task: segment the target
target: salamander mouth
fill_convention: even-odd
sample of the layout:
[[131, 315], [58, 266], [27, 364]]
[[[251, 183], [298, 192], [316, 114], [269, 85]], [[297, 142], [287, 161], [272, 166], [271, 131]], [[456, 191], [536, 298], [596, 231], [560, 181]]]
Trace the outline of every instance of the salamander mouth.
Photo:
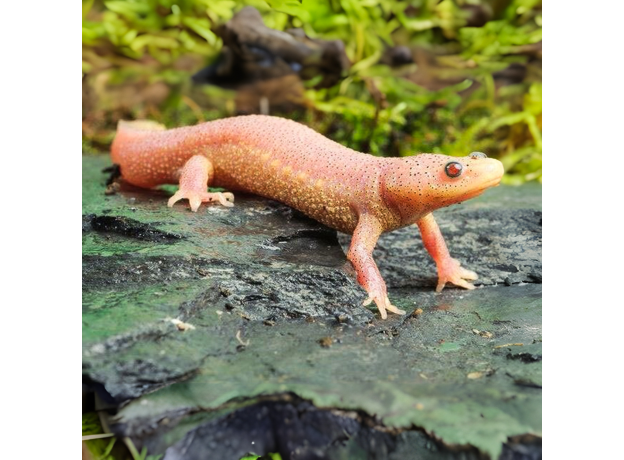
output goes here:
[[496, 177], [492, 179], [484, 186], [482, 190], [500, 185], [501, 180], [502, 176], [500, 177]]
[[500, 185], [501, 177], [496, 177], [485, 183], [481, 185], [481, 187], [475, 189], [467, 192], [466, 194], [462, 196], [462, 202], [480, 195], [486, 190], [493, 187]]
[[475, 197], [479, 195], [488, 189], [499, 185], [501, 181], [504, 172], [501, 163], [496, 160], [492, 160], [489, 167], [483, 169], [482, 178], [486, 181], [480, 183], [480, 186], [474, 190], [469, 192], [465, 195], [467, 199]]

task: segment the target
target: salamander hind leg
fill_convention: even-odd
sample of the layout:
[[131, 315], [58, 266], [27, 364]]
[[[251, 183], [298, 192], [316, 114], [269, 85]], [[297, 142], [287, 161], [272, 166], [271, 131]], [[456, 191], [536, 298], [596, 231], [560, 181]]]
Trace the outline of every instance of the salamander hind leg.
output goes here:
[[195, 155], [188, 160], [180, 172], [179, 189], [168, 201], [168, 206], [171, 207], [178, 201], [184, 199], [188, 199], [192, 211], [196, 212], [201, 203], [214, 202], [218, 202], [222, 205], [228, 207], [233, 206], [234, 197], [232, 193], [226, 192], [220, 192], [212, 193], [207, 191], [208, 184], [214, 175], [214, 169], [212, 163], [205, 157], [201, 155]]

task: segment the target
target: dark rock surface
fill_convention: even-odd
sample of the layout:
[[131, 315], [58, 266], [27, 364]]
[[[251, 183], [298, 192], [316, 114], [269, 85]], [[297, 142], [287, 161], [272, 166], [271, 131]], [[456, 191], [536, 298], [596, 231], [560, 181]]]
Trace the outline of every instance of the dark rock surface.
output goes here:
[[[125, 186], [116, 194], [104, 195], [106, 177], [101, 172], [109, 159], [86, 157], [83, 165], [83, 375], [118, 411], [110, 420], [113, 431], [167, 458], [240, 458], [240, 453], [280, 451], [283, 458], [410, 458], [410, 452], [419, 452], [417, 458], [477, 458], [484, 453], [501, 458], [540, 458], [541, 444], [541, 189], [534, 186], [518, 188], [499, 187], [474, 200], [435, 213], [452, 255], [480, 275], [476, 291], [449, 288], [435, 294], [435, 266], [422, 247], [416, 228], [407, 228], [383, 236], [374, 256], [389, 287], [391, 300], [409, 314], [380, 320], [374, 309], [360, 306], [366, 294], [356, 283], [340, 246], [349, 240], [283, 205], [256, 197], [239, 196], [232, 210], [210, 205], [193, 214], [185, 206], [165, 207], [170, 191], [146, 191]], [[286, 421], [292, 421], [292, 436], [283, 436]], [[247, 436], [252, 427], [258, 436]]]
[[[379, 424], [378, 420], [361, 412], [320, 409], [307, 402], [290, 394], [284, 394], [254, 403], [212, 419], [190, 431], [179, 441], [168, 449], [163, 460], [201, 460], [207, 458], [208, 451], [214, 458], [227, 459], [238, 459], [252, 452], [282, 452], [282, 460], [313, 460], [337, 458], [353, 459], [358, 458], [389, 460], [417, 459], [422, 460], [448, 460], [460, 458], [467, 460], [478, 460], [484, 457], [477, 449], [469, 447], [452, 449], [432, 439], [421, 431], [389, 429]], [[537, 460], [541, 458], [541, 440], [536, 437], [512, 441], [505, 444], [501, 459], [527, 458]], [[163, 451], [162, 436], [153, 436], [146, 445], [149, 451]], [[124, 433], [130, 431], [130, 426], [117, 427]]]
[[[438, 212], [440, 228], [453, 257], [461, 261], [464, 266], [477, 271], [479, 278], [474, 285], [484, 285], [530, 283], [541, 283], [542, 275], [541, 250], [541, 211], [532, 209], [463, 209], [459, 206]], [[433, 260], [426, 255], [417, 226], [404, 228], [382, 235], [376, 248], [374, 256], [381, 273], [389, 287], [430, 287], [435, 288], [437, 281], [436, 269]], [[339, 240], [346, 251], [350, 242], [350, 235], [340, 234]]]

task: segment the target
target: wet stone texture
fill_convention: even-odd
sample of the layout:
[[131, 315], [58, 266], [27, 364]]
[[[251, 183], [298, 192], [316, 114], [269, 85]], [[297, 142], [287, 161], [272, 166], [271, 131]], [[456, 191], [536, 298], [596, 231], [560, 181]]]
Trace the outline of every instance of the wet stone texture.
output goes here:
[[165, 206], [172, 189], [149, 191], [124, 186], [115, 194], [105, 195], [107, 158], [83, 158], [83, 378], [98, 394], [100, 405], [110, 408], [109, 425], [119, 436], [129, 436], [138, 447], [146, 446], [150, 454], [164, 454], [165, 460], [212, 458], [236, 460], [248, 453], [280, 452], [283, 459], [443, 459], [468, 458], [541, 459], [541, 187], [533, 185], [517, 188], [499, 187], [476, 199], [435, 213], [452, 255], [481, 276], [474, 292], [451, 288], [435, 294], [435, 266], [424, 250], [415, 226], [382, 236], [374, 256], [389, 287], [390, 299], [409, 314], [380, 320], [374, 309], [360, 306], [366, 295], [356, 282], [343, 254], [349, 239], [278, 203], [253, 196], [237, 196], [235, 207], [203, 206], [194, 214], [183, 205]]

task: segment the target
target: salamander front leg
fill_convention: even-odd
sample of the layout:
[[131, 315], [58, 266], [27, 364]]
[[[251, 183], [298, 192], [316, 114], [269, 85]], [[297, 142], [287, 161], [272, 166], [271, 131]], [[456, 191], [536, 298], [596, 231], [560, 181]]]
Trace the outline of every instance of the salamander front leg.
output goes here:
[[366, 290], [369, 296], [364, 302], [364, 307], [374, 301], [380, 313], [382, 320], [387, 317], [386, 311], [398, 314], [405, 314], [405, 311], [399, 309], [391, 303], [388, 297], [386, 285], [372, 257], [373, 250], [382, 231], [381, 225], [376, 218], [367, 214], [362, 214], [359, 219], [358, 224], [354, 232], [347, 258], [353, 265], [357, 274], [357, 280], [362, 287]]
[[210, 202], [217, 201], [224, 206], [230, 207], [233, 206], [234, 197], [232, 193], [226, 192], [211, 193], [207, 191], [207, 186], [214, 176], [214, 169], [212, 163], [205, 157], [201, 155], [195, 155], [189, 159], [181, 170], [179, 182], [179, 190], [168, 200], [168, 206], [172, 207], [177, 201], [188, 198], [192, 211], [196, 212], [202, 202]]
[[431, 212], [416, 222], [421, 232], [423, 242], [425, 247], [436, 263], [438, 271], [438, 283], [436, 289], [437, 292], [441, 292], [446, 283], [449, 282], [466, 289], [473, 290], [475, 286], [465, 280], [476, 280], [478, 277], [476, 273], [463, 268], [457, 260], [451, 257], [439, 228]]

